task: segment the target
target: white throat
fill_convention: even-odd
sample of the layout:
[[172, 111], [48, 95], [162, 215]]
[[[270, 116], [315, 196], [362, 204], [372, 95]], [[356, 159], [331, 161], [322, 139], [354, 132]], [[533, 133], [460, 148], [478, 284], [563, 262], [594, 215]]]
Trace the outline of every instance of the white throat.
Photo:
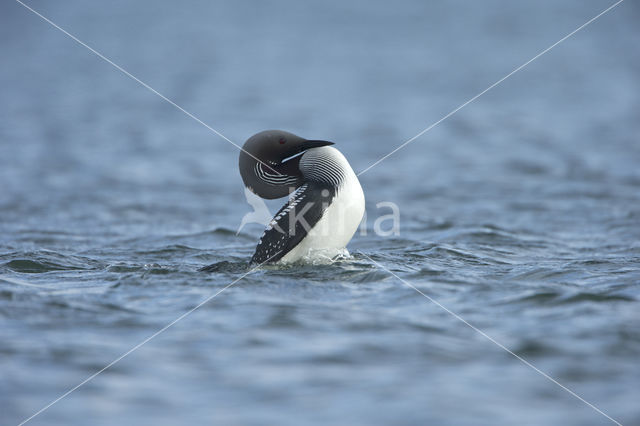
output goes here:
[[356, 175], [345, 157], [336, 149], [329, 146], [310, 149], [305, 152], [300, 161], [300, 169], [306, 179], [330, 183], [336, 187], [336, 194], [326, 208], [321, 219], [313, 227], [301, 242], [282, 258], [279, 262], [290, 263], [305, 258], [309, 259], [315, 256], [330, 257], [343, 253], [346, 246], [356, 232], [364, 214], [365, 206], [365, 200], [363, 191]]

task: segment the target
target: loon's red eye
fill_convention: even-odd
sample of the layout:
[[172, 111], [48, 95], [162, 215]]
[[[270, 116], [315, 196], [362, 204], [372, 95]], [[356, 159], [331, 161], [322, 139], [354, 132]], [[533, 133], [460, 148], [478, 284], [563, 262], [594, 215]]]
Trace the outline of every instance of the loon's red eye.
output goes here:
[[279, 140], [279, 142], [280, 144], [284, 144], [286, 142], [285, 138], [281, 137]]

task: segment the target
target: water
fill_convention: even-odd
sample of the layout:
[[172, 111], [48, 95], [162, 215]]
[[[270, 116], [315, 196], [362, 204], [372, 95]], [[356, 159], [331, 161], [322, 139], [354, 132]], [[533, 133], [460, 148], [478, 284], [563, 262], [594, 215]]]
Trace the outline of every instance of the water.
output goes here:
[[[640, 308], [640, 104], [638, 4], [624, 3], [383, 162], [361, 176], [369, 215], [364, 235], [356, 235], [349, 247], [353, 258], [331, 264], [262, 269], [252, 273], [33, 419], [30, 424], [431, 424], [610, 424], [608, 420], [373, 263], [378, 262], [623, 424], [640, 424]], [[262, 228], [251, 224], [235, 235], [241, 216], [248, 212], [237, 167], [237, 149], [15, 3], [5, 1], [0, 8], [0, 93], [0, 424], [17, 424], [172, 321], [243, 276]], [[262, 129], [282, 128], [304, 136], [334, 140], [358, 172], [610, 5], [601, 0], [523, 3], [495, 2], [325, 2], [313, 6], [295, 2], [112, 2], [99, 4], [32, 2], [34, 8], [239, 144]], [[396, 202], [401, 212], [400, 236], [377, 236], [373, 231], [375, 218], [389, 211], [375, 206], [382, 201]], [[210, 274], [197, 271], [208, 264], [216, 265]]]

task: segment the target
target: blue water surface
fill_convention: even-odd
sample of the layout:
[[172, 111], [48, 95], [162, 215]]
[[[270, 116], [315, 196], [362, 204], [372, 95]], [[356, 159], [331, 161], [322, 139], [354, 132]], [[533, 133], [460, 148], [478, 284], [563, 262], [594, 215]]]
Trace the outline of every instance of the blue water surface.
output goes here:
[[[235, 235], [243, 215], [250, 211], [237, 168], [237, 148], [19, 4], [6, 0], [0, 8], [0, 425], [18, 424], [214, 294], [220, 294], [31, 420], [33, 425], [192, 424], [249, 425], [275, 424], [414, 425], [601, 425], [613, 421], [518, 359], [516, 354], [621, 424], [640, 424], [640, 26], [640, 6], [627, 0], [360, 176], [367, 200], [367, 222], [349, 245], [352, 257], [332, 264], [260, 269], [242, 277], [263, 227], [252, 223]], [[28, 5], [237, 144], [262, 129], [281, 128], [309, 138], [332, 140], [360, 172], [614, 3], [606, 1], [329, 1], [313, 3], [288, 1], [167, 1], [55, 2], [31, 0]], [[394, 202], [400, 209], [400, 234], [384, 236], [374, 233], [375, 219], [387, 213], [380, 202]], [[212, 263], [213, 273], [197, 271]], [[284, 200], [268, 204], [274, 211]]]

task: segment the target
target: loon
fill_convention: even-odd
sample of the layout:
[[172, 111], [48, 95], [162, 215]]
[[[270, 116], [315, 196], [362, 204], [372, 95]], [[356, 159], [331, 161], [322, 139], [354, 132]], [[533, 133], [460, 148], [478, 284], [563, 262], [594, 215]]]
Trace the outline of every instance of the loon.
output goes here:
[[332, 146], [333, 142], [321, 140], [308, 140], [288, 132], [277, 130], [266, 130], [251, 136], [245, 143], [239, 157], [240, 174], [246, 187], [255, 194], [266, 199], [275, 199], [289, 196], [288, 202], [279, 210], [267, 226], [252, 256], [251, 264], [276, 263], [294, 263], [316, 251], [333, 257], [344, 249], [356, 231], [363, 217], [365, 206], [364, 194], [356, 175], [343, 154]]

